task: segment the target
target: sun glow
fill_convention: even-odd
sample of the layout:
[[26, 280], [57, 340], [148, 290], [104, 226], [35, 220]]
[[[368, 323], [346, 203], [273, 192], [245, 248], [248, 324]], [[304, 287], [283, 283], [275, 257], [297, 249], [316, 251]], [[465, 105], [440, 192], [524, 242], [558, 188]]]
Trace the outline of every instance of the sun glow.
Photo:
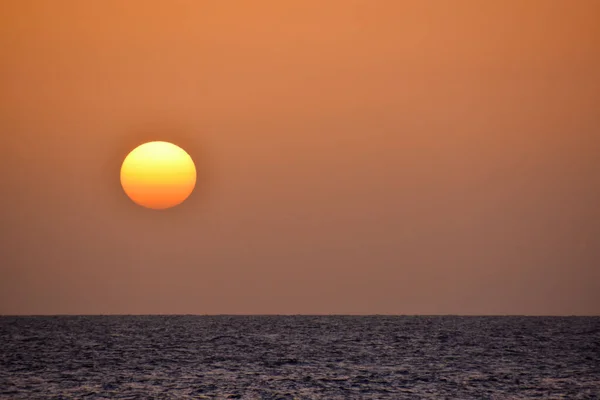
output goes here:
[[171, 143], [159, 141], [142, 144], [129, 153], [122, 164], [120, 176], [121, 184], [125, 192], [132, 201], [141, 206], [153, 209], [167, 209], [180, 204], [188, 198], [194, 189], [196, 182], [196, 169], [192, 158], [181, 148]]

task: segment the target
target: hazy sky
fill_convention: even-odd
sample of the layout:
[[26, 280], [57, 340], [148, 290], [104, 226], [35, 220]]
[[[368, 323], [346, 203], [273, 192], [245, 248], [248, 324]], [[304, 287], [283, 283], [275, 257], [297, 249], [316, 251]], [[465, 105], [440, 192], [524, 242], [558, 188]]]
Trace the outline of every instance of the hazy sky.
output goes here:
[[[435, 1], [367, 0], [126, 1], [1, 0], [0, 5], [0, 314], [192, 313], [497, 314], [600, 314], [600, 2], [592, 0]], [[185, 148], [198, 164], [199, 179], [196, 192], [180, 207], [162, 213], [134, 206], [119, 186], [119, 167], [126, 153], [145, 140], [169, 140]]]

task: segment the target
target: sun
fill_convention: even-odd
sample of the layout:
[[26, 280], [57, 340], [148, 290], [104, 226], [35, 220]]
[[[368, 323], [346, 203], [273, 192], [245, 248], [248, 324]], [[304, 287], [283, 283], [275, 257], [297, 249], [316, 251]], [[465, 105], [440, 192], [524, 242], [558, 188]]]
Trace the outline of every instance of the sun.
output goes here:
[[146, 208], [158, 210], [174, 207], [184, 202], [193, 191], [196, 183], [196, 169], [193, 160], [186, 151], [174, 144], [162, 141], [153, 141], [141, 145], [130, 152], [124, 160], [121, 168], [120, 177], [121, 184], [128, 197], [135, 203]]

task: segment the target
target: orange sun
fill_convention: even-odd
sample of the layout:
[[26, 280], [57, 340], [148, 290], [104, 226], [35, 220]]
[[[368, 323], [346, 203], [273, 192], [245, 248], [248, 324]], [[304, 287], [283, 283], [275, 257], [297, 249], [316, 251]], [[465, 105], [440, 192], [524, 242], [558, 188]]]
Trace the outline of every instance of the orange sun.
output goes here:
[[196, 181], [196, 169], [192, 158], [181, 148], [171, 143], [160, 141], [144, 143], [131, 151], [123, 162], [120, 175], [121, 184], [125, 192], [132, 201], [141, 206], [153, 209], [167, 209], [180, 204], [188, 198], [194, 189]]

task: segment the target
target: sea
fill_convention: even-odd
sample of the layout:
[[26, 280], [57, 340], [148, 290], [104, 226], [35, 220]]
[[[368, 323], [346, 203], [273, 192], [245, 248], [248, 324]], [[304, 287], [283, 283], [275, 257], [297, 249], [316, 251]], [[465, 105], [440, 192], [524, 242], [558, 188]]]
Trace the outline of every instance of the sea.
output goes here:
[[600, 399], [600, 317], [434, 316], [182, 316], [66, 316], [0, 317], [0, 399], [400, 399]]

